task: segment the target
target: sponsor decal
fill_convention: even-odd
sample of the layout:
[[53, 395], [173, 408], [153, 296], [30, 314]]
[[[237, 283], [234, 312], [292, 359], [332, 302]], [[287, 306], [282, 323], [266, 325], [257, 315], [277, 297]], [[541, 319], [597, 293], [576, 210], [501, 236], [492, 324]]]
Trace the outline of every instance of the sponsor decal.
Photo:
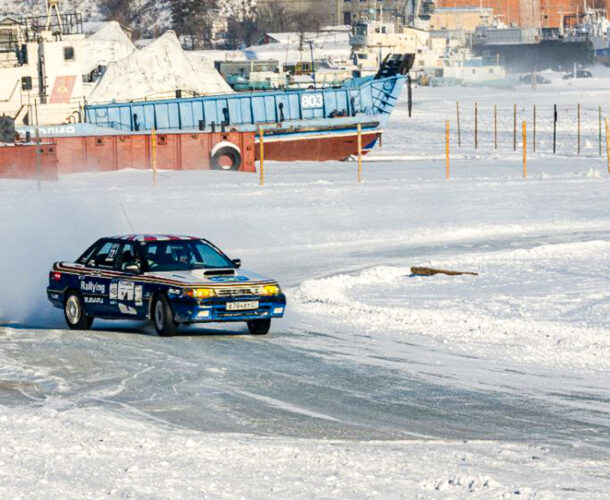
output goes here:
[[59, 298], [60, 298], [58, 294], [51, 294], [50, 297], [55, 300], [59, 300]]
[[110, 284], [109, 291], [109, 296], [110, 300], [116, 300], [118, 297], [118, 284], [115, 282], [114, 282]]
[[105, 294], [106, 290], [105, 284], [96, 282], [88, 281], [81, 281], [81, 291], [88, 292], [92, 294], [101, 294], [99, 295]]
[[168, 290], [168, 294], [173, 295], [180, 295], [182, 293], [181, 289], [175, 289], [171, 288]]
[[118, 283], [118, 299], [122, 301], [134, 301], [134, 282], [120, 281]]
[[119, 310], [122, 314], [137, 315], [137, 313], [136, 309], [131, 307], [124, 304], [118, 303]]
[[101, 297], [85, 297], [84, 300], [85, 304], [102, 304], [104, 303], [104, 299]]
[[143, 305], [143, 288], [140, 284], [139, 286], [135, 286], [134, 293], [134, 297], [136, 305], [140, 306]]
[[249, 281], [249, 277], [239, 276], [215, 276], [215, 277], [208, 278], [211, 280], [209, 281], [226, 283], [231, 282], [242, 282]]

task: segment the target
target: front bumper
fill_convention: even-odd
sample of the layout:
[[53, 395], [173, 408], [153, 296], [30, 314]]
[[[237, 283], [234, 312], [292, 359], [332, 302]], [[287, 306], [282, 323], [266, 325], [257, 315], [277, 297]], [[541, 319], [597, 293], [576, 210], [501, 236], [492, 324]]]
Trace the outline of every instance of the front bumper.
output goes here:
[[[226, 299], [204, 299], [200, 300], [181, 298], [170, 299], [170, 303], [174, 316], [175, 321], [181, 323], [231, 322], [261, 319], [280, 318], [284, 316], [286, 304], [286, 299], [284, 294], [270, 297], [245, 297]], [[259, 304], [257, 309], [237, 311], [227, 310], [227, 304], [234, 302], [250, 302], [256, 300]]]

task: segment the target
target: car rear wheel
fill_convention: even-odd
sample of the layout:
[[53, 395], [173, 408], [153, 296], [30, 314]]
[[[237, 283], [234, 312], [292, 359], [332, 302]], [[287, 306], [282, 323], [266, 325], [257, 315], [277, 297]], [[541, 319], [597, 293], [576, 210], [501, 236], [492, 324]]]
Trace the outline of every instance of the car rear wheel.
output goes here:
[[175, 335], [177, 332], [177, 326], [174, 320], [171, 308], [165, 296], [160, 294], [155, 300], [152, 310], [152, 317], [155, 328], [159, 336], [164, 337], [169, 337]]
[[73, 330], [89, 330], [93, 323], [94, 318], [86, 315], [86, 311], [83, 302], [82, 298], [79, 293], [75, 291], [69, 292], [64, 304], [64, 313], [66, 322], [69, 328]]
[[247, 322], [249, 332], [253, 335], [265, 335], [269, 333], [271, 324], [271, 319], [263, 319], [261, 320], [253, 320]]

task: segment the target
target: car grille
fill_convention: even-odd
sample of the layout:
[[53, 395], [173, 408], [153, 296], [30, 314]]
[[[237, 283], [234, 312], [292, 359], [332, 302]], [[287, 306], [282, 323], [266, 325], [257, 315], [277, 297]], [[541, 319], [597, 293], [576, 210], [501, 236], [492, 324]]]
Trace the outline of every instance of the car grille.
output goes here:
[[219, 288], [215, 289], [217, 297], [234, 297], [245, 296], [260, 295], [260, 290], [256, 287], [232, 287], [230, 288]]

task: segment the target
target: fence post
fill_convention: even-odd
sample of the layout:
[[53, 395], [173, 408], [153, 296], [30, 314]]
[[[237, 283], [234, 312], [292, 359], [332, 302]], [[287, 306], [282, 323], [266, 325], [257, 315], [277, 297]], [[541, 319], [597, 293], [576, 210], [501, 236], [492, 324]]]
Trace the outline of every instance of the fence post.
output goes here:
[[460, 108], [459, 101], [457, 101], [456, 104], [457, 124], [458, 145], [461, 149], [461, 129], [460, 112]]
[[494, 105], [494, 140], [495, 150], [499, 149], [498, 148], [497, 131], [497, 105]]
[[446, 156], [446, 179], [450, 179], [450, 123], [447, 119], [446, 124], [445, 130]]
[[523, 177], [526, 178], [528, 174], [527, 171], [527, 127], [525, 119], [522, 124], [523, 142]]
[[42, 165], [42, 161], [41, 154], [42, 154], [41, 145], [40, 132], [38, 126], [35, 130], [35, 141], [36, 149], [35, 164], [36, 172], [37, 190], [40, 191], [41, 189]]
[[554, 108], [554, 114], [553, 135], [553, 154], [556, 154], [556, 148], [557, 130], [558, 114], [557, 110], [557, 106], [555, 103]]
[[581, 104], [579, 103], [577, 107], [578, 121], [578, 130], [577, 134], [578, 146], [577, 150], [579, 156], [581, 153]]
[[259, 166], [260, 186], [265, 186], [264, 165], [264, 131], [262, 127], [259, 127]]
[[475, 102], [475, 150], [478, 149], [478, 102]]
[[600, 105], [598, 110], [599, 134], [598, 139], [599, 145], [599, 155], [602, 156], [602, 108]]
[[536, 152], [537, 132], [537, 108], [535, 104], [534, 103], [533, 110], [533, 150], [534, 154]]
[[151, 150], [152, 148], [151, 160], [153, 176], [153, 187], [157, 188], [157, 135], [154, 126], [151, 130]]
[[357, 126], [357, 136], [358, 156], [358, 183], [362, 183], [362, 125], [359, 123]]
[[607, 150], [608, 166], [608, 172], [610, 175], [610, 128], [608, 118], [605, 119], [606, 137], [606, 146]]
[[517, 147], [517, 138], [516, 140], [517, 134], [517, 106], [518, 105], [514, 104], [514, 108], [513, 125], [514, 125], [513, 130], [513, 150], [516, 151]]

